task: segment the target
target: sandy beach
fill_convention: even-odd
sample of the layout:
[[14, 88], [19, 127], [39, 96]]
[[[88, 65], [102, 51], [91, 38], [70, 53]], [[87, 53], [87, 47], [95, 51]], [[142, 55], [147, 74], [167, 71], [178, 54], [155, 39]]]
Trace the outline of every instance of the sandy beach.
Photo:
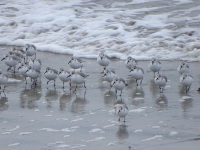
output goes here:
[[[199, 62], [189, 62], [190, 72], [194, 79], [192, 86], [188, 94], [185, 93], [179, 83], [180, 74], [176, 71], [180, 61], [161, 61], [162, 65], [161, 73], [167, 76], [168, 81], [163, 94], [161, 95], [158, 88], [153, 81], [153, 73], [148, 70], [148, 61], [139, 61], [137, 65], [144, 69], [145, 74], [142, 86], [136, 87], [135, 82], [128, 75], [128, 70], [125, 66], [123, 61], [116, 59], [111, 60], [109, 67], [115, 70], [117, 75], [126, 79], [128, 85], [123, 91], [122, 96], [116, 95], [114, 89], [110, 89], [108, 83], [102, 81], [101, 72], [103, 68], [98, 65], [95, 59], [84, 59], [84, 71], [89, 75], [86, 81], [86, 91], [83, 86], [79, 86], [76, 94], [69, 90], [69, 85], [67, 82], [63, 90], [62, 83], [58, 78], [56, 81], [56, 88], [53, 87], [53, 82], [50, 82], [48, 86], [46, 84], [47, 80], [44, 76], [44, 71], [47, 66], [52, 67], [58, 70], [61, 68], [70, 69], [68, 62], [71, 56], [37, 51], [37, 57], [42, 60], [42, 65], [40, 83], [35, 87], [31, 87], [31, 82], [29, 78], [26, 86], [24, 79], [16, 74], [16, 78], [9, 72], [9, 82], [6, 88], [5, 93], [1, 93], [0, 106], [0, 137], [1, 149], [8, 150], [46, 150], [79, 149], [84, 150], [95, 149], [100, 150], [104, 149], [113, 150], [139, 149], [142, 150], [167, 150], [171, 149], [192, 150], [198, 150], [200, 146], [200, 110], [200, 102], [199, 98], [200, 94], [197, 90], [200, 86], [200, 79]], [[129, 109], [129, 113], [126, 118], [126, 123], [118, 122], [118, 118], [113, 108], [115, 104], [121, 102], [126, 103]], [[11, 48], [9, 47], [0, 47], [0, 53], [1, 59]], [[1, 60], [0, 64], [2, 72], [6, 73], [7, 67]]]

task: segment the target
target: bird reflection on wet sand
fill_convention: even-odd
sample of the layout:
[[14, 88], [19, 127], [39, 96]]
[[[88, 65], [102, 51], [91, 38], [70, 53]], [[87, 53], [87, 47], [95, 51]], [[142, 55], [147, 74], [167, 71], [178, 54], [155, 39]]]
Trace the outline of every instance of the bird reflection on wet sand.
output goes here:
[[75, 95], [75, 97], [76, 98], [72, 99], [71, 109], [71, 112], [75, 114], [80, 113], [84, 113], [85, 109], [84, 108], [85, 106], [88, 102], [85, 97], [86, 95], [86, 90], [83, 95], [84, 96], [79, 95]]
[[188, 96], [183, 96], [180, 100], [180, 104], [183, 112], [187, 112], [191, 107], [192, 109], [193, 104], [193, 100], [191, 96], [187, 95]]
[[157, 106], [161, 109], [163, 108], [167, 108], [168, 104], [168, 100], [165, 94], [159, 94], [161, 95], [157, 98], [155, 102]]
[[113, 105], [113, 104], [116, 100], [116, 95], [114, 91], [108, 90], [110, 91], [106, 91], [104, 94], [104, 103], [107, 105]]
[[127, 129], [127, 125], [123, 124], [121, 125], [119, 125], [118, 131], [116, 133], [117, 138], [120, 140], [126, 139], [129, 138], [129, 134]]
[[20, 104], [21, 108], [25, 108], [26, 107], [30, 109], [38, 107], [37, 106], [37, 105], [36, 101], [40, 100], [40, 99], [42, 95], [41, 93], [42, 93], [40, 88], [32, 88], [30, 89], [25, 89], [21, 91], [20, 96]]
[[47, 89], [45, 96], [45, 99], [47, 103], [47, 107], [50, 108], [52, 107], [52, 103], [53, 101], [57, 101], [59, 96], [57, 90], [55, 89]]
[[8, 99], [7, 97], [0, 97], [0, 112], [7, 110], [9, 106]]
[[143, 90], [142, 87], [139, 86], [135, 88], [132, 94], [132, 99], [133, 97], [132, 104], [135, 106], [139, 106], [139, 105], [144, 103], [144, 97], [145, 95]]
[[66, 107], [67, 104], [71, 105], [69, 104], [72, 98], [72, 97], [71, 93], [64, 93], [60, 95], [59, 100], [59, 107], [61, 111], [65, 111], [67, 106]]

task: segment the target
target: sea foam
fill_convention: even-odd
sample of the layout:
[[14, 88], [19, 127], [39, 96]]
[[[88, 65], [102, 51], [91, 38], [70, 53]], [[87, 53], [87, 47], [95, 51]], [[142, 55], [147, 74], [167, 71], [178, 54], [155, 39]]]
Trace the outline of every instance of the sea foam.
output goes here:
[[165, 60], [182, 59], [186, 59], [191, 61], [196, 60], [200, 60], [200, 45], [199, 41], [200, 33], [199, 27], [200, 27], [199, 1], [181, 0], [163, 1], [145, 0], [123, 1], [114, 1], [110, 2], [106, 1], [88, 0], [83, 1], [81, 0], [67, 1], [57, 0], [53, 1], [39, 0], [24, 0], [10, 1], [2, 0], [0, 7], [1, 11], [0, 26], [0, 45], [6, 45], [23, 46], [28, 43], [34, 43], [38, 50], [64, 54], [69, 54], [89, 58], [96, 58], [99, 53], [103, 51], [111, 58], [125, 59], [128, 55], [140, 60], [146, 60], [155, 57]]

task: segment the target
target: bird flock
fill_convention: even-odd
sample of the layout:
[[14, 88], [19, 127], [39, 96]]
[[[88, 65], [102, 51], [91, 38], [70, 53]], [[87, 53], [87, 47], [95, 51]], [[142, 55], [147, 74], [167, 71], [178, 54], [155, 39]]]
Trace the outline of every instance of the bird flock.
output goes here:
[[[82, 84], [86, 90], [86, 85], [85, 83], [88, 76], [83, 70], [84, 65], [84, 61], [80, 58], [72, 56], [67, 64], [72, 68], [70, 70], [66, 70], [63, 68], [57, 69], [47, 66], [45, 71], [41, 74], [41, 68], [42, 64], [41, 60], [37, 58], [37, 48], [32, 44], [27, 44], [22, 48], [14, 48], [10, 51], [1, 59], [8, 67], [6, 74], [0, 71], [0, 87], [1, 93], [5, 93], [5, 88], [8, 82], [8, 78], [7, 72], [11, 72], [14, 76], [18, 75], [24, 78], [25, 84], [29, 84], [27, 78], [29, 78], [31, 86], [37, 86], [37, 85], [42, 74], [44, 75], [47, 80], [47, 88], [50, 81], [53, 81], [53, 86], [56, 87], [56, 79], [59, 78], [62, 83], [62, 88], [65, 89], [65, 83], [69, 82], [70, 91], [76, 92], [78, 85]], [[124, 88], [129, 85], [125, 79], [118, 76], [113, 69], [107, 68], [111, 62], [109, 58], [105, 53], [101, 52], [97, 58], [97, 63], [104, 68], [101, 73], [102, 80], [109, 83], [110, 89], [113, 88], [115, 89], [115, 94], [121, 96]], [[156, 58], [152, 58], [149, 63], [149, 70], [153, 72], [153, 79], [155, 84], [160, 90], [161, 95], [164, 91], [165, 87], [168, 80], [166, 76], [160, 73], [161, 66], [161, 62]], [[124, 63], [127, 68], [129, 72], [128, 76], [134, 79], [137, 87], [141, 85], [144, 77], [144, 71], [138, 64], [137, 60], [130, 56], [128, 56]], [[185, 92], [188, 93], [193, 82], [193, 77], [189, 73], [189, 66], [186, 61], [182, 61], [178, 66], [177, 70], [180, 75], [180, 82], [185, 89]], [[125, 123], [125, 118], [128, 113], [128, 108], [126, 104], [122, 103], [114, 106], [115, 111], [119, 118], [123, 118]], [[75, 85], [72, 91], [72, 84]]]

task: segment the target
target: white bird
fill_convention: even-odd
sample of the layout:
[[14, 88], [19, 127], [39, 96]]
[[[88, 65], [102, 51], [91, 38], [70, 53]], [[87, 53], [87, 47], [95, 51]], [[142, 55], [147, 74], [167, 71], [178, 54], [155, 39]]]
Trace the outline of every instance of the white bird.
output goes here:
[[31, 56], [35, 55], [35, 59], [36, 57], [37, 49], [35, 45], [31, 44], [26, 44], [24, 48], [26, 53], [26, 56]]
[[122, 91], [125, 87], [126, 86], [128, 85], [123, 78], [115, 78], [112, 82], [112, 84], [111, 84], [115, 89], [115, 91], [116, 95], [118, 90], [121, 91], [120, 95], [121, 97]]
[[129, 56], [128, 56], [125, 62], [125, 66], [129, 69], [133, 69], [132, 68], [137, 65], [137, 61], [133, 58]]
[[138, 82], [138, 80], [140, 80], [140, 84], [141, 86], [144, 76], [144, 70], [142, 68], [135, 66], [130, 70], [130, 71], [129, 75], [135, 79], [136, 79], [136, 81], [137, 87], [139, 85]]
[[189, 65], [184, 61], [182, 61], [179, 65], [177, 69], [177, 71], [180, 73], [178, 74], [189, 73]]
[[32, 80], [33, 80], [33, 83], [32, 84], [36, 86], [37, 82], [37, 80], [40, 76], [40, 71], [33, 68], [29, 66], [29, 67], [26, 72], [27, 76]]
[[152, 59], [149, 64], [149, 68], [153, 73], [154, 71], [154, 76], [155, 78], [155, 73], [158, 72], [158, 74], [161, 68], [161, 62], [155, 58], [152, 58]]
[[115, 112], [116, 112], [119, 118], [118, 120], [119, 122], [121, 118], [124, 118], [124, 121], [122, 122], [125, 122], [125, 117], [127, 116], [128, 112], [128, 107], [124, 104], [117, 104], [113, 107], [115, 108]]
[[20, 61], [20, 58], [15, 55], [6, 54], [4, 58], [3, 57], [1, 61], [5, 61], [3, 62], [8, 66], [10, 67], [6, 70], [9, 71], [13, 66], [14, 70], [14, 74], [15, 74], [15, 70], [16, 66]]
[[46, 77], [48, 81], [47, 82], [47, 86], [48, 84], [52, 79], [54, 82], [54, 88], [55, 86], [55, 82], [58, 75], [58, 71], [52, 68], [48, 67], [46, 67], [46, 71], [44, 73], [45, 78]]
[[30, 66], [35, 69], [40, 71], [41, 70], [41, 66], [42, 64], [40, 59], [39, 59], [33, 58], [35, 59], [30, 59], [29, 62], [29, 66]]
[[104, 67], [104, 71], [108, 65], [109, 65], [110, 61], [107, 56], [103, 53], [100, 53], [97, 58], [97, 61], [99, 65]]
[[116, 75], [114, 70], [106, 69], [104, 72], [103, 76], [103, 80], [109, 82], [110, 83], [110, 87], [112, 87], [112, 84], [111, 84], [113, 80], [118, 76]]
[[59, 79], [63, 82], [63, 87], [64, 89], [64, 84], [65, 82], [69, 82], [70, 88], [71, 90], [71, 76], [70, 78], [71, 73], [70, 72], [65, 70], [62, 68], [61, 67], [59, 73], [58, 71], [58, 75]]
[[76, 86], [74, 92], [76, 92], [77, 86], [79, 84], [84, 84], [84, 88], [86, 89], [86, 84], [85, 86], [86, 79], [88, 75], [85, 74], [81, 72], [72, 72], [71, 75], [68, 76], [71, 76], [71, 82], [75, 84], [76, 84]]
[[9, 53], [10, 54], [14, 54], [20, 58], [23, 58], [25, 63], [26, 52], [22, 49], [18, 49], [14, 47]]
[[71, 57], [70, 61], [68, 63], [72, 69], [73, 67], [74, 71], [75, 69], [79, 69], [79, 67], [82, 71], [83, 63], [81, 62], [83, 62], [80, 58], [72, 57]]
[[0, 70], [0, 90], [3, 86], [3, 90], [2, 90], [4, 93], [5, 89], [5, 88], [8, 82], [8, 77], [5, 73], [4, 75]]
[[154, 79], [155, 84], [158, 86], [159, 86], [161, 94], [162, 93], [163, 93], [164, 88], [167, 82], [167, 77], [163, 75], [159, 74], [158, 73]]
[[187, 94], [193, 82], [193, 78], [190, 74], [186, 73], [183, 73], [180, 78], [180, 83], [185, 87], [186, 91]]
[[27, 80], [26, 79], [28, 77], [27, 73], [26, 73], [29, 68], [29, 64], [28, 66], [27, 63], [21, 63], [19, 67], [18, 68], [19, 74], [23, 77], [25, 78], [26, 83], [27, 85]]

